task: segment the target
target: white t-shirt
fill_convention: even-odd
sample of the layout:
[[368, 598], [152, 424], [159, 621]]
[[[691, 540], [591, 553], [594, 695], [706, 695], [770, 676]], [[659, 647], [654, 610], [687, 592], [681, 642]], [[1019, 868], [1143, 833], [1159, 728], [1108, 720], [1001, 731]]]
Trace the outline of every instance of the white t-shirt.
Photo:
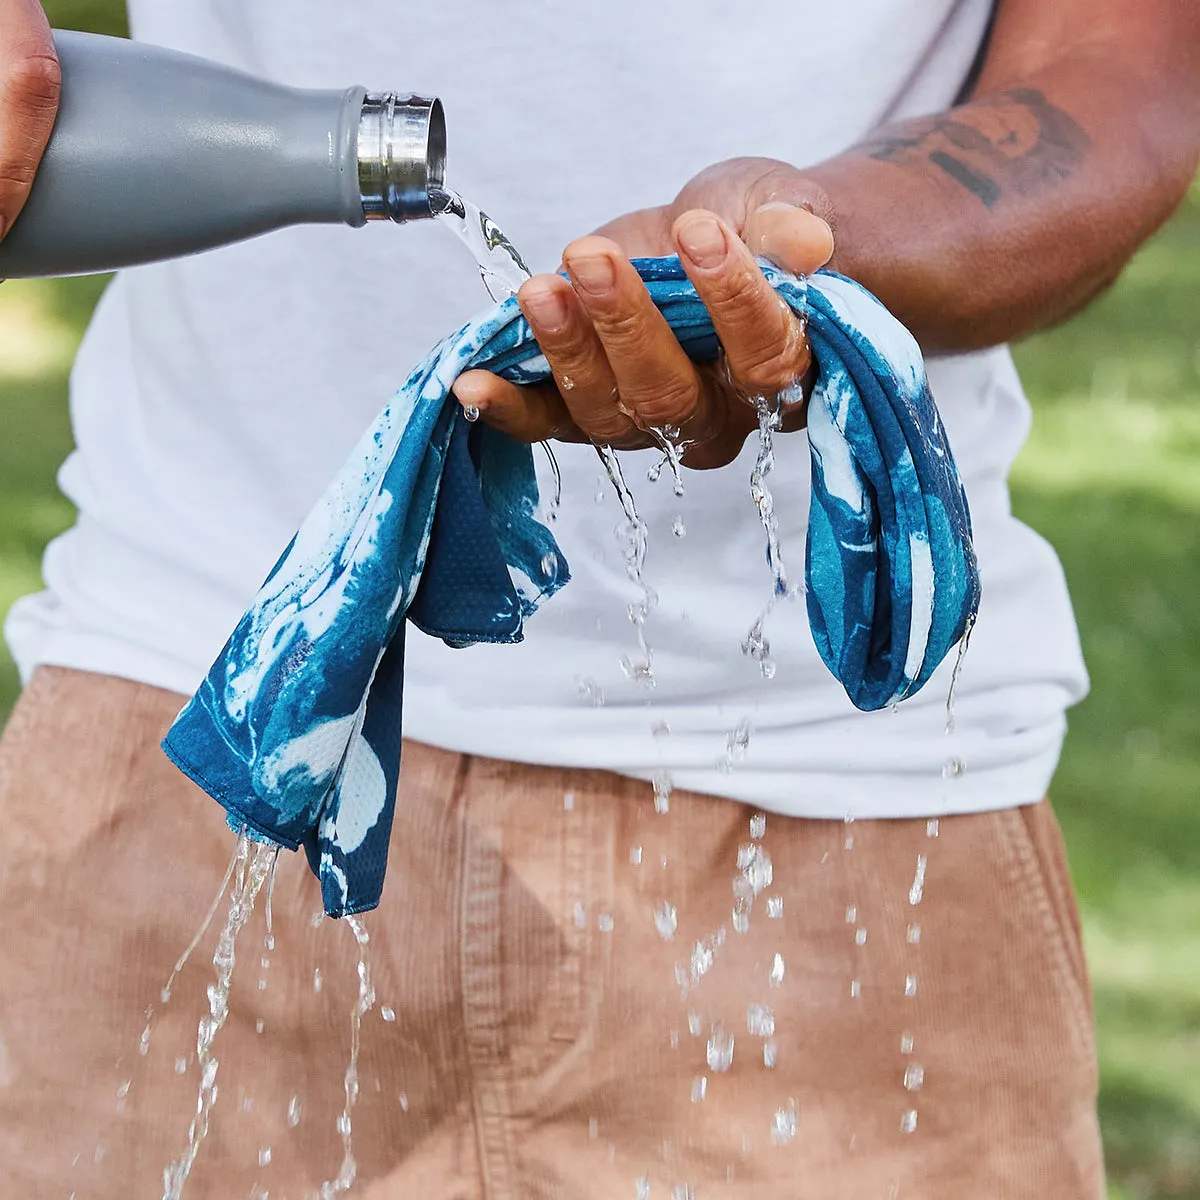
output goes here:
[[[645, 627], [659, 683], [652, 691], [625, 677], [619, 660], [637, 649], [625, 608], [637, 595], [626, 579], [614, 530], [620, 513], [589, 447], [557, 446], [564, 487], [556, 532], [575, 579], [529, 623], [524, 644], [454, 651], [410, 629], [404, 717], [408, 736], [456, 750], [523, 761], [603, 768], [646, 778], [665, 770], [676, 784], [807, 817], [902, 816], [1003, 807], [1041, 798], [1057, 761], [1068, 706], [1085, 692], [1086, 678], [1062, 571], [1050, 546], [1011, 516], [1005, 476], [1029, 429], [1030, 412], [1006, 348], [929, 362], [930, 377], [970, 498], [983, 581], [983, 605], [958, 690], [955, 734], [944, 734], [950, 662], [898, 712], [858, 713], [816, 656], [802, 603], [781, 605], [766, 627], [778, 673], [768, 682], [740, 645], [771, 593], [762, 531], [747, 491], [753, 447], [722, 471], [686, 473], [686, 497], [645, 477], [655, 455], [627, 454], [625, 468], [650, 531], [645, 577], [661, 598]], [[198, 683], [283, 545], [392, 389], [434, 342], [487, 302], [472, 264], [448, 231], [431, 222], [405, 227], [291, 229], [195, 258], [123, 272], [103, 297], [71, 377], [76, 446], [59, 479], [81, 515], [45, 554], [46, 590], [15, 605], [5, 631], [25, 677], [41, 662], [111, 673], [189, 693]], [[130, 0], [134, 34], [298, 85], [409, 89], [442, 96], [449, 120], [448, 181], [490, 211], [536, 269], [553, 269], [566, 242], [624, 211], [669, 201], [697, 170], [732, 155], [765, 155], [804, 165], [839, 151], [885, 120], [949, 107], [976, 57], [990, 0], [759, 1], [748, 8], [716, 0], [611, 0], [601, 8], [463, 0], [421, 5], [323, 0], [252, 6], [240, 0]], [[784, 554], [797, 572], [803, 559], [809, 485], [807, 439], [798, 433], [779, 439], [774, 484]]]

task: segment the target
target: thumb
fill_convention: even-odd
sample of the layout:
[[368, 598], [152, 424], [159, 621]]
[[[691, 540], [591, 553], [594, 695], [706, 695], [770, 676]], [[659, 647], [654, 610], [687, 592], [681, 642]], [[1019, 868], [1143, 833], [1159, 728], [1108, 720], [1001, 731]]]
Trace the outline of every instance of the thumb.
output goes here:
[[755, 256], [766, 258], [783, 269], [797, 275], [810, 275], [833, 258], [834, 240], [830, 225], [807, 208], [774, 199], [763, 204], [751, 212], [743, 228], [742, 238]]

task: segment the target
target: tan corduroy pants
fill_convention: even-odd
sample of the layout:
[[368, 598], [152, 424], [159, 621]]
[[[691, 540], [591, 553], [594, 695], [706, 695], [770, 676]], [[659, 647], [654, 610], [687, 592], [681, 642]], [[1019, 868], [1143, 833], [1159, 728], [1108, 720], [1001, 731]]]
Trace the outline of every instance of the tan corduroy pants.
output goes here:
[[[363, 1022], [359, 1102], [353, 1110], [354, 1194], [375, 1200], [776, 1200], [1099, 1200], [1103, 1193], [1092, 1020], [1075, 910], [1056, 823], [1046, 803], [971, 817], [847, 824], [759, 817], [737, 803], [677, 792], [658, 814], [648, 785], [601, 773], [538, 768], [473, 758], [407, 745], [384, 905], [366, 918], [377, 1004]], [[217, 930], [211, 928], [163, 1006], [158, 993], [214, 896], [235, 844], [218, 807], [170, 767], [156, 745], [182, 698], [129, 681], [43, 668], [23, 695], [0, 744], [0, 949], [0, 1193], [23, 1200], [152, 1200], [162, 1194], [162, 1168], [183, 1151], [197, 1096], [196, 1038]], [[345, 922], [312, 922], [320, 899], [301, 857], [283, 853], [273, 893], [274, 951], [265, 950], [262, 903], [239, 939], [228, 1023], [216, 1041], [218, 1099], [185, 1196], [303, 1200], [337, 1177], [358, 948]]]

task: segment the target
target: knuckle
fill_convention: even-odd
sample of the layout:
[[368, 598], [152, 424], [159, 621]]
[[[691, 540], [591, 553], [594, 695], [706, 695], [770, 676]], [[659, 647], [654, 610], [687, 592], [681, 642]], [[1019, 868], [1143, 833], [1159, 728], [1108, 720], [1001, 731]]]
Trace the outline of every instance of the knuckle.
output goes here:
[[647, 426], [678, 425], [686, 424], [695, 417], [700, 407], [701, 387], [699, 379], [693, 371], [691, 378], [675, 378], [660, 381], [657, 387], [641, 389], [627, 397], [628, 401], [635, 409], [641, 421]]
[[7, 63], [3, 73], [3, 87], [9, 102], [39, 112], [56, 109], [60, 97], [62, 76], [60, 64], [56, 56], [47, 50], [31, 50], [18, 54]]
[[765, 339], [759, 344], [752, 343], [742, 348], [735, 363], [730, 364], [739, 383], [748, 390], [757, 393], [776, 392], [794, 383], [807, 369], [809, 362], [807, 342], [801, 335], [795, 334], [782, 340], [777, 337]]
[[647, 349], [651, 341], [652, 334], [643, 313], [627, 311], [623, 309], [609, 313], [593, 315], [593, 321], [597, 332], [607, 349], [612, 353], [624, 356], [639, 354]]

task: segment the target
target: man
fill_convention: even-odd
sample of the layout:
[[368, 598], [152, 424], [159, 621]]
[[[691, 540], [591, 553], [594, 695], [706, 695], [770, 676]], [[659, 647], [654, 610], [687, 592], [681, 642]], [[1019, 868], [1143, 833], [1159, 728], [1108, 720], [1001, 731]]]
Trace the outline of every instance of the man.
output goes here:
[[[133, 32], [295, 83], [387, 82], [440, 93], [450, 111], [453, 182], [492, 211], [532, 261], [563, 260], [568, 276], [538, 275], [520, 293], [558, 386], [520, 390], [478, 372], [458, 380], [458, 400], [519, 439], [554, 439], [565, 478], [556, 532], [576, 578], [532, 623], [524, 645], [456, 651], [412, 637], [408, 657], [405, 754], [388, 892], [368, 928], [382, 1020], [365, 1027], [353, 1143], [364, 1196], [1090, 1198], [1103, 1195], [1090, 1001], [1069, 879], [1046, 793], [1070, 705], [1087, 686], [1065, 589], [1053, 552], [1008, 514], [1005, 476], [1028, 427], [1028, 408], [1002, 342], [1066, 317], [1103, 288], [1185, 193], [1200, 151], [1200, 9], [1172, 0], [1130, 8], [1113, 0], [818, 4], [611, 3], [595, 18], [536, 5], [504, 12], [467, 0], [416, 9], [374, 2], [250, 9], [213, 0], [134, 0]], [[81, 517], [46, 553], [47, 591], [14, 607], [6, 632], [28, 682], [0, 749], [0, 802], [5, 826], [2, 1153], [16, 1195], [148, 1195], [183, 1144], [197, 1084], [188, 1058], [206, 970], [191, 964], [137, 1055], [144, 1014], [216, 889], [231, 847], [218, 810], [165, 763], [156, 744], [282, 546], [396, 378], [480, 299], [470, 271], [433, 227], [388, 234], [303, 230], [120, 277], [102, 301], [72, 379], [77, 448], [60, 476]], [[758, 518], [745, 492], [755, 449], [749, 397], [805, 383], [810, 359], [802, 331], [765, 289], [754, 253], [806, 272], [825, 262], [872, 289], [918, 336], [972, 506], [985, 597], [946, 734], [951, 662], [895, 713], [858, 714], [819, 664], [799, 605], [779, 604], [768, 620], [773, 679], [739, 646], [771, 594]], [[310, 925], [316, 889], [289, 858], [274, 888], [274, 956], [242, 937], [243, 972], [218, 1044], [220, 1098], [188, 1195], [301, 1194], [352, 1176], [339, 1134], [355, 946], [347, 933]], [[16, 215], [54, 108], [52, 47], [30, 0], [0, 0], [0, 43], [9, 66], [0, 150], [6, 221]], [[644, 580], [658, 598], [642, 627], [613, 528], [620, 515], [588, 440], [636, 450], [669, 424], [690, 440], [684, 496], [642, 479], [655, 457], [624, 458], [650, 539]], [[625, 259], [678, 251], [722, 334], [723, 367], [697, 372], [669, 337]], [[798, 404], [777, 440], [774, 485], [783, 553], [798, 569], [807, 514], [807, 451]], [[753, 867], [762, 886], [746, 919], [733, 921], [731, 878]]]

